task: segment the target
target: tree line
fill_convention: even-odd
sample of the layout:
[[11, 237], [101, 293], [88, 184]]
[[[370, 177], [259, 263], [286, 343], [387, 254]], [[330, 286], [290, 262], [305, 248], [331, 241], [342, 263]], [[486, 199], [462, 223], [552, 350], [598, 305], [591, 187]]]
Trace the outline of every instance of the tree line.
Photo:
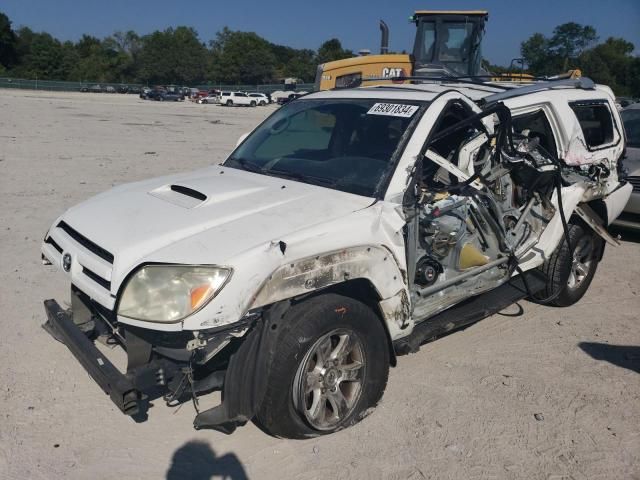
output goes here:
[[[354, 52], [343, 48], [339, 39], [326, 40], [317, 50], [299, 49], [274, 44], [252, 32], [232, 31], [226, 27], [207, 43], [202, 42], [194, 28], [179, 26], [141, 36], [133, 31], [117, 32], [103, 39], [85, 34], [76, 42], [58, 40], [46, 32], [35, 32], [25, 26], [13, 31], [9, 18], [0, 11], [0, 75], [20, 78], [60, 80], [83, 82], [197, 85], [206, 83], [243, 84], [278, 83], [281, 78], [294, 77], [306, 82], [314, 81], [317, 65], [329, 61], [352, 57]], [[537, 32], [521, 43], [521, 55], [526, 65], [525, 72], [538, 76], [553, 75], [577, 68], [598, 83], [609, 85], [617, 95], [640, 96], [640, 58], [634, 54], [634, 45], [624, 39], [611, 37], [600, 43], [594, 27], [571, 22], [557, 26], [550, 37]], [[507, 72], [509, 68], [485, 63], [493, 74]]]
[[635, 45], [622, 38], [610, 37], [600, 43], [596, 30], [591, 26], [569, 22], [556, 27], [551, 36], [547, 37], [540, 33], [535, 33], [521, 44], [521, 54], [528, 67], [528, 72], [536, 76], [554, 75], [572, 69], [580, 69], [583, 75], [587, 76], [596, 82], [610, 86], [617, 95], [640, 97], [640, 57], [634, 54]]
[[8, 17], [0, 11], [0, 75], [18, 78], [86, 82], [195, 85], [208, 83], [241, 84], [278, 83], [281, 78], [294, 77], [306, 82], [314, 82], [317, 64], [328, 61], [352, 57], [354, 52], [343, 48], [339, 39], [326, 40], [316, 51], [309, 49], [297, 49], [272, 43], [252, 32], [233, 31], [225, 27], [207, 44], [202, 42], [194, 28], [179, 26], [141, 36], [133, 31], [117, 32], [103, 39], [84, 34], [77, 42], [59, 40], [45, 32], [35, 32], [24, 26], [14, 30]]

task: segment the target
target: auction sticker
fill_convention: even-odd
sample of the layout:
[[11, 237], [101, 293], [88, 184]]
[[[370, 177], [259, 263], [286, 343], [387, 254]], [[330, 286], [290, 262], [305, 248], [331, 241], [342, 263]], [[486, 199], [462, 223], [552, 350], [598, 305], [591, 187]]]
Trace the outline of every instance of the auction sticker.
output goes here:
[[414, 113], [418, 110], [419, 106], [413, 105], [402, 104], [380, 103], [375, 103], [366, 114], [377, 115], [381, 115], [399, 117], [408, 118], [412, 117]]

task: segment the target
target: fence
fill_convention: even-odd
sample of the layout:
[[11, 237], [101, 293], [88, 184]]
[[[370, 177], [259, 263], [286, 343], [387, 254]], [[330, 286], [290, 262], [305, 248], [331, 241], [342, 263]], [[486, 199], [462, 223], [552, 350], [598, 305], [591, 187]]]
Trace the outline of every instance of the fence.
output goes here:
[[[4, 77], [0, 77], [0, 88], [9, 88], [33, 90], [37, 90], [75, 92], [106, 92], [113, 93], [117, 92], [124, 93], [130, 92], [135, 93], [139, 92], [144, 85], [131, 83], [75, 82], [31, 79], [23, 79]], [[227, 85], [216, 83], [208, 83], [194, 86], [202, 90], [216, 89], [221, 90], [259, 92], [270, 93], [275, 91], [284, 89], [284, 84], [259, 84]], [[303, 91], [310, 91], [314, 90], [314, 84], [297, 84], [297, 90]]]

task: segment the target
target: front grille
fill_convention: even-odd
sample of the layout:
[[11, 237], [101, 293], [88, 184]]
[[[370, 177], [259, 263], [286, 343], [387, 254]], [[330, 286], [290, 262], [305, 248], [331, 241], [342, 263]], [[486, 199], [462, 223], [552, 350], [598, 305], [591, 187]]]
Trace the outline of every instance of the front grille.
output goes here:
[[61, 254], [62, 254], [63, 250], [57, 242], [50, 236], [48, 236], [45, 241], [45, 243], [47, 243], [51, 245]]
[[626, 178], [627, 181], [632, 184], [634, 193], [635, 192], [640, 192], [640, 176], [631, 176]]
[[66, 223], [66, 222], [62, 221], [56, 226], [63, 230], [71, 237], [77, 242], [101, 258], [112, 264], [113, 264], [114, 260], [114, 255], [109, 252], [96, 244], [78, 232]]
[[83, 266], [83, 273], [92, 280], [100, 285], [104, 288], [108, 290], [110, 290], [111, 286], [111, 282], [103, 278], [94, 272]]

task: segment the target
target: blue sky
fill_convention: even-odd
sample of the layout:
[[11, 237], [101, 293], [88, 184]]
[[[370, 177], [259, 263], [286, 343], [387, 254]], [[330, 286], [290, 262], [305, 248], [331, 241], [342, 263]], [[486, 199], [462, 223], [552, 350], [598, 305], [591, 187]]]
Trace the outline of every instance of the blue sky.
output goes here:
[[1, 0], [0, 10], [7, 14], [16, 28], [24, 24], [37, 31], [46, 31], [63, 40], [79, 38], [85, 32], [102, 38], [118, 30], [134, 30], [142, 34], [171, 26], [184, 25], [195, 27], [203, 41], [208, 41], [225, 25], [235, 30], [253, 31], [273, 42], [298, 48], [317, 48], [324, 40], [334, 37], [340, 38], [344, 46], [355, 51], [366, 47], [375, 52], [379, 47], [378, 19], [384, 19], [391, 29], [390, 46], [394, 51], [411, 50], [415, 27], [406, 20], [415, 9], [487, 9], [490, 13], [483, 55], [493, 63], [508, 65], [511, 59], [519, 55], [519, 43], [537, 31], [549, 36], [555, 26], [569, 21], [593, 25], [602, 39], [611, 36], [623, 37], [636, 45], [636, 52], [640, 52], [640, 0], [531, 0], [527, 2], [519, 0], [432, 1], [392, 0], [327, 0], [311, 2], [287, 0], [262, 1], [258, 0], [217, 1], [213, 0], [57, 0]]

